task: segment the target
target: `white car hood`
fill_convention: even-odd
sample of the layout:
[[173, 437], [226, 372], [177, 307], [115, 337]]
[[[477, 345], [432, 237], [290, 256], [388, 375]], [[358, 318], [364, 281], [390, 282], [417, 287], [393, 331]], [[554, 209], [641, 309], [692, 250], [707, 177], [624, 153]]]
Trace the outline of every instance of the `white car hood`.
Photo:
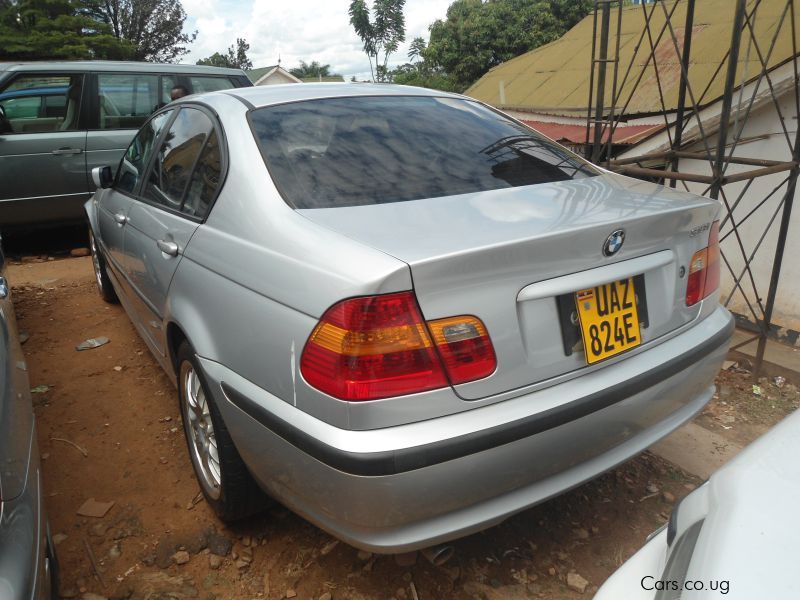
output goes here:
[[[686, 579], [705, 581], [729, 581], [729, 592], [725, 598], [800, 598], [800, 580], [795, 576], [800, 559], [798, 512], [800, 504], [800, 410], [785, 419], [768, 433], [757, 440], [711, 477], [708, 487], [708, 514], [699, 537]], [[684, 599], [718, 597], [720, 592], [684, 592]]]

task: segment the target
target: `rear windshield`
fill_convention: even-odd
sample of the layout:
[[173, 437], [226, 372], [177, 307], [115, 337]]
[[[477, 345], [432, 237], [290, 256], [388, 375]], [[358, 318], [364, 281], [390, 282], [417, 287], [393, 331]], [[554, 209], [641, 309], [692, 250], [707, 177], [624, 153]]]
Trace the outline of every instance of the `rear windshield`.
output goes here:
[[533, 131], [475, 102], [453, 98], [379, 96], [312, 100], [255, 109], [251, 114], [252, 127], [271, 175], [287, 202], [297, 208], [323, 208], [396, 202], [477, 192], [594, 176], [598, 171], [558, 145], [543, 138]]

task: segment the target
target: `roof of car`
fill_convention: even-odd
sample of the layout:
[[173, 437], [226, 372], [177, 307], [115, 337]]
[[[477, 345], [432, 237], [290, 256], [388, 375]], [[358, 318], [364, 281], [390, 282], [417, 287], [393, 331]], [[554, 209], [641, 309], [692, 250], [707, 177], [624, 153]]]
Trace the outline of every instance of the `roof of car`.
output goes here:
[[170, 64], [124, 61], [41, 61], [39, 62], [0, 62], [0, 71], [17, 71], [21, 70], [30, 71], [60, 72], [65, 71], [110, 71], [168, 73], [226, 74], [227, 75], [244, 75], [243, 71], [239, 69], [222, 68], [187, 64]]
[[325, 98], [364, 96], [417, 96], [463, 98], [459, 95], [441, 91], [417, 87], [387, 84], [361, 83], [345, 82], [347, 83], [311, 83], [270, 85], [239, 88], [217, 92], [235, 96], [255, 107], [260, 107], [283, 103]]

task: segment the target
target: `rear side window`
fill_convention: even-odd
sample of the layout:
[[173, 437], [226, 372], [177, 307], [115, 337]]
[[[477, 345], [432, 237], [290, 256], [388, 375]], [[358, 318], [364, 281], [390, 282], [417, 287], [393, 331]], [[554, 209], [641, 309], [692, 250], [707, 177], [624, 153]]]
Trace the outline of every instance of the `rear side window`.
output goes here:
[[572, 179], [596, 175], [595, 169], [560, 146], [545, 139], [532, 130], [472, 101], [449, 98], [380, 96], [313, 100], [256, 109], [251, 114], [252, 129], [274, 181], [289, 204], [297, 208], [318, 208], [386, 203], [469, 193]]
[[160, 149], [153, 163], [143, 195], [146, 200], [176, 211], [180, 210], [186, 189], [192, 176], [193, 170], [213, 128], [210, 118], [201, 111], [193, 108], [185, 107], [180, 110], [163, 139]]
[[171, 110], [158, 114], [146, 123], [132, 141], [121, 161], [116, 175], [115, 188], [120, 191], [132, 194], [136, 188], [145, 168], [153, 154], [154, 148], [163, 128], [172, 114]]
[[100, 129], [138, 129], [160, 103], [159, 77], [156, 75], [101, 73], [98, 76], [98, 82], [100, 121]]
[[83, 75], [60, 74], [50, 75], [36, 73], [18, 77], [0, 91], [0, 104], [4, 109], [6, 121], [3, 133], [33, 133], [63, 131], [73, 131], [79, 129], [79, 117], [82, 98]]
[[198, 160], [187, 191], [181, 211], [190, 216], [204, 218], [216, 194], [221, 179], [221, 155], [218, 135], [212, 131]]

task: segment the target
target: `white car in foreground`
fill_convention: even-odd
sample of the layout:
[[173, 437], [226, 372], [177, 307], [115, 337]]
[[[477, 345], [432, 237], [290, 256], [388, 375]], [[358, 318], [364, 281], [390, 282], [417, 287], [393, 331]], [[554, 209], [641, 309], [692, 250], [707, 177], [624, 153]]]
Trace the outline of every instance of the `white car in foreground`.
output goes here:
[[800, 581], [796, 576], [800, 555], [797, 543], [798, 531], [797, 516], [800, 503], [800, 415], [800, 410], [786, 418], [772, 430], [754, 442], [676, 506], [667, 526], [654, 534], [644, 546], [609, 578], [596, 595], [595, 600], [639, 599], [690, 600], [719, 598], [734, 599], [787, 599], [800, 597]]

